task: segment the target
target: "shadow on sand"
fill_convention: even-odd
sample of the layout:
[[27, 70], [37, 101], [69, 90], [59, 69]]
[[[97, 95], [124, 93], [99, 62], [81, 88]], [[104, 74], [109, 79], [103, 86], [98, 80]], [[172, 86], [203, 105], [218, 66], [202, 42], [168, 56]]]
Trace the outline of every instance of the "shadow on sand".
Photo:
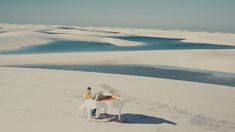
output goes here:
[[117, 115], [107, 114], [101, 114], [101, 115], [98, 119], [106, 120], [108, 122], [114, 122], [130, 124], [164, 124], [177, 125], [177, 123], [162, 118], [151, 116], [141, 114], [137, 114], [125, 113], [126, 114], [122, 114], [122, 119], [120, 120], [118, 120], [118, 116]]

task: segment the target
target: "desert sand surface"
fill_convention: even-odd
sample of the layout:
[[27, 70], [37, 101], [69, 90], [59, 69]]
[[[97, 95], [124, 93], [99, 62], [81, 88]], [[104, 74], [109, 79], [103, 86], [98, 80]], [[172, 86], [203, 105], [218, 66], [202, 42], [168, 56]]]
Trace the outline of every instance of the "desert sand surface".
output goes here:
[[[0, 68], [1, 99], [0, 104], [1, 107], [0, 112], [1, 119], [0, 120], [1, 125], [0, 130], [5, 132], [16, 131], [28, 132], [32, 131], [37, 132], [43, 131], [47, 132], [55, 131], [59, 132], [68, 131], [73, 132], [82, 130], [85, 131], [108, 131], [112, 132], [123, 131], [174, 131], [178, 132], [187, 131], [199, 131], [203, 132], [218, 131], [230, 132], [234, 130], [235, 115], [234, 114], [235, 109], [234, 100], [235, 89], [231, 87], [220, 86], [163, 79], [141, 77], [81, 72], [66, 71], [12, 68]], [[87, 119], [76, 116], [76, 106], [83, 103], [82, 94], [87, 86], [93, 87], [95, 92], [95, 88], [94, 81], [100, 81], [107, 82], [117, 89], [125, 93], [126, 104], [123, 110], [122, 121], [115, 120], [110, 121], [94, 119], [88, 123]], [[107, 111], [110, 114], [116, 114], [111, 109]]]
[[5, 65], [14, 65], [35, 64], [56, 64], [60, 65], [79, 64], [120, 64], [153, 65], [174, 66], [186, 68], [191, 68], [208, 70], [226, 72], [235, 73], [235, 50], [178, 50], [166, 51], [142, 51], [120, 52], [101, 52], [79, 53], [62, 53], [40, 54], [13, 55], [0, 55], [0, 65], [4, 66]]
[[[125, 75], [89, 72], [60, 70], [38, 69], [11, 67], [8, 66], [44, 64], [64, 65], [83, 64], [105, 64], [138, 65], [167, 66], [215, 71], [235, 74], [235, 49], [223, 49], [217, 50], [202, 49], [198, 50], [163, 50], [141, 51], [96, 52], [51, 53], [43, 54], [0, 54], [0, 132], [62, 132], [93, 131], [100, 132], [107, 131], [112, 132], [127, 131], [144, 132], [142, 131], [155, 132], [183, 132], [187, 131], [194, 132], [231, 132], [235, 131], [235, 91], [234, 87], [186, 81]], [[120, 46], [126, 46], [143, 45], [144, 43], [123, 40], [115, 38], [103, 37], [96, 36], [117, 36], [134, 35], [158, 37], [173, 38], [180, 38], [188, 42], [217, 44], [224, 45], [235, 45], [235, 35], [228, 33], [216, 33], [200, 32], [135, 29], [96, 27], [84, 27], [72, 26], [68, 27], [59, 25], [25, 25], [0, 23], [0, 50], [10, 50], [32, 45], [44, 44], [56, 40], [75, 40], [101, 42], [105, 42]], [[116, 114], [118, 112], [113, 109], [108, 109], [108, 115], [102, 119], [93, 119], [90, 121], [76, 114], [76, 108], [84, 102], [82, 96], [88, 86], [92, 87], [93, 93], [98, 92], [96, 82], [103, 82], [108, 84], [120, 92], [124, 93], [125, 106], [122, 112], [122, 119], [118, 122]], [[43, 32], [49, 32], [54, 34], [41, 33]]]
[[0, 23], [1, 31], [4, 33], [0, 33], [0, 38], [2, 43], [0, 46], [0, 50], [9, 50], [32, 45], [40, 44], [44, 44], [54, 40], [75, 40], [86, 41], [103, 42], [107, 42], [119, 46], [126, 46], [143, 45], [143, 43], [130, 41], [121, 40], [121, 39], [105, 37], [106, 36], [117, 36], [134, 35], [154, 37], [172, 38], [176, 38], [183, 39], [182, 41], [188, 42], [199, 43], [204, 43], [226, 45], [230, 45], [235, 46], [235, 34], [229, 33], [221, 33], [213, 32], [215, 33], [207, 32], [197, 32], [174, 30], [164, 30], [136, 29], [122, 28], [92, 27], [88, 27], [70, 26], [68, 27], [60, 25], [43, 25], [21, 24], [16, 24]]

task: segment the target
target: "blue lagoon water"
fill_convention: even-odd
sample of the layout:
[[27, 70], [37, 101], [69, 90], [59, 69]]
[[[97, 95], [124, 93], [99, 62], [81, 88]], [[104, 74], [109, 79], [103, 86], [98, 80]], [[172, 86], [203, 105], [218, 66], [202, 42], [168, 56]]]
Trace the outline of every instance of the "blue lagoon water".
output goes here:
[[[119, 36], [115, 37], [112, 38], [116, 38], [131, 41], [141, 42], [145, 43], [144, 45], [136, 46], [116, 46], [109, 43], [94, 42], [84, 41], [54, 41], [47, 44], [43, 44], [31, 46], [24, 47], [19, 49], [6, 51], [0, 51], [0, 54], [27, 54], [42, 53], [46, 53], [67, 52], [79, 52], [110, 51], [131, 51], [152, 50], [178, 50], [199, 49], [235, 49], [235, 46], [222, 45], [210, 44], [202, 44], [194, 43], [182, 42], [181, 39], [160, 38], [156, 37], [134, 36]], [[55, 33], [49, 33], [52, 34], [57, 34]], [[43, 31], [46, 33], [48, 32]]]
[[[136, 46], [116, 46], [109, 43], [94, 42], [84, 41], [55, 41], [45, 44], [24, 47], [16, 50], [4, 51], [0, 51], [0, 54], [25, 54], [48, 53], [71, 52], [92, 52], [97, 51], [101, 52], [110, 51], [133, 51], [156, 50], [178, 50], [201, 49], [235, 49], [235, 46], [220, 45], [212, 44], [203, 44], [182, 42], [181, 39], [160, 38], [156, 37], [134, 36], [117, 36], [112, 38], [114, 38], [131, 41], [142, 42], [144, 43], [144, 45]], [[63, 65], [65, 66], [57, 65], [53, 65], [39, 64], [37, 65], [27, 65], [15, 66], [13, 67], [36, 68], [52, 69], [69, 70], [79, 71], [98, 72], [105, 73], [120, 74], [142, 76], [160, 78], [189, 81], [196, 82], [213, 84], [231, 86], [235, 87], [235, 74], [212, 71], [172, 67], [147, 66], [137, 65]], [[52, 35], [56, 33], [48, 31], [40, 31], [43, 33], [50, 34]]]
[[97, 72], [104, 73], [119, 74], [128, 75], [143, 76], [148, 77], [161, 78], [179, 80], [204, 83], [215, 84], [220, 85], [231, 86], [235, 87], [235, 74], [231, 73], [212, 71], [187, 68], [186, 68], [167, 66], [158, 66], [136, 65], [101, 65], [56, 65], [39, 64], [35, 65], [24, 65], [12, 66], [14, 67], [33, 68], [46, 69], [67, 70], [78, 71]]

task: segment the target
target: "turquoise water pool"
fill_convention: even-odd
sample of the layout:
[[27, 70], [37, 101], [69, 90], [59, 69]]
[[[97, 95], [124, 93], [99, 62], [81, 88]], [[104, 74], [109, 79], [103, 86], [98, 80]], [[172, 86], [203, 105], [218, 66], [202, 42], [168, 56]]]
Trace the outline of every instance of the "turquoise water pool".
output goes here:
[[195, 82], [214, 84], [220, 85], [231, 86], [235, 87], [235, 74], [222, 72], [203, 70], [177, 67], [163, 66], [157, 66], [135, 65], [53, 65], [40, 64], [36, 65], [24, 65], [12, 66], [14, 67], [33, 68], [46, 69], [67, 70], [78, 71], [97, 72], [104, 73], [119, 74], [128, 75], [143, 76], [148, 77], [161, 78], [177, 80], [181, 80]]
[[[131, 51], [152, 50], [178, 50], [199, 49], [235, 49], [235, 46], [222, 45], [210, 44], [204, 44], [192, 43], [182, 42], [181, 39], [160, 38], [156, 37], [134, 36], [119, 36], [115, 37], [112, 38], [116, 38], [131, 41], [141, 42], [145, 43], [144, 45], [136, 46], [116, 46], [109, 43], [94, 42], [84, 41], [54, 41], [50, 42], [50, 43], [37, 45], [24, 47], [16, 50], [2, 51], [0, 51], [0, 54], [26, 54], [43, 53], [47, 53], [68, 52], [79, 52], [110, 51]], [[47, 34], [49, 32], [43, 31]], [[57, 33], [49, 33], [52, 34], [52, 35]]]

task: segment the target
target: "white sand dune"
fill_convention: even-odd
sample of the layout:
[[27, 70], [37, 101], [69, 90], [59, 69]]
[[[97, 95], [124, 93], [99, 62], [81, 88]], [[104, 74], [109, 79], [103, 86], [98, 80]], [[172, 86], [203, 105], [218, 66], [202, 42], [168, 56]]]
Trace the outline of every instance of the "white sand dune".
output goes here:
[[64, 53], [42, 54], [18, 55], [0, 55], [0, 65], [11, 65], [34, 64], [58, 64], [62, 65], [69, 64], [133, 64], [152, 65], [175, 66], [179, 67], [201, 69], [219, 71], [224, 72], [235, 73], [235, 50], [175, 50], [171, 51], [166, 50], [162, 51], [143, 51], [121, 52], [102, 52], [80, 53]]
[[[40, 54], [16, 55], [0, 55], [0, 132], [64, 132], [93, 131], [100, 132], [107, 131], [111, 132], [130, 131], [141, 132], [145, 131], [152, 132], [184, 132], [188, 131], [193, 132], [231, 132], [235, 131], [235, 91], [234, 87], [165, 79], [133, 76], [72, 71], [3, 67], [7, 65], [36, 64], [56, 64], [60, 65], [83, 64], [121, 64], [154, 65], [169, 66], [218, 71], [231, 73], [235, 73], [235, 49], [228, 49], [226, 50], [175, 50], [153, 51], [113, 52], [66, 53]], [[18, 48], [30, 45], [45, 43], [56, 40], [76, 40], [87, 41], [106, 42], [121, 46], [139, 45], [144, 43], [139, 43], [104, 37], [99, 37], [95, 35], [105, 36], [126, 35], [130, 34], [137, 35], [159, 37], [182, 38], [189, 42], [206, 43], [212, 43], [228, 45], [234, 45], [235, 38], [234, 34], [179, 31], [151, 30], [142, 29], [104, 28], [70, 26], [68, 30], [59, 25], [26, 25], [8, 24], [0, 23], [0, 31], [6, 31], [0, 34], [0, 50], [5, 50]], [[122, 120], [119, 123], [113, 115], [117, 112], [113, 110], [108, 111], [109, 115], [105, 119], [88, 122], [87, 119], [76, 116], [76, 107], [83, 102], [82, 95], [88, 86], [93, 87], [93, 92], [97, 92], [95, 82], [105, 82], [126, 94], [126, 104], [123, 110]], [[44, 31], [59, 34], [48, 34], [37, 31]]]
[[[104, 36], [108, 36], [111, 34], [109, 33], [104, 33], [100, 32], [88, 31], [78, 30], [81, 28], [79, 27], [75, 27], [78, 28], [74, 30], [72, 29], [59, 29], [56, 27], [62, 27], [58, 25], [52, 25], [54, 26], [48, 25], [27, 25], [7, 24], [1, 24], [0, 22], [0, 27], [2, 27], [2, 30], [6, 32], [0, 33], [0, 37], [1, 41], [0, 50], [8, 50], [15, 49], [31, 45], [35, 45], [45, 43], [56, 40], [78, 40], [83, 41], [104, 42], [109, 43], [120, 46], [126, 46], [141, 45], [144, 43], [138, 42], [132, 42], [115, 38], [103, 37], [95, 36], [97, 35]], [[57, 33], [55, 34], [48, 34], [40, 32], [41, 31], [45, 31], [49, 33]]]
[[[61, 132], [68, 131], [73, 132], [82, 130], [85, 131], [95, 131], [99, 132], [104, 131], [116, 132], [121, 131], [172, 131], [176, 132], [189, 131], [199, 131], [203, 132], [218, 131], [230, 132], [235, 130], [234, 124], [235, 114], [234, 116], [235, 107], [234, 103], [235, 97], [235, 89], [230, 87], [212, 85], [162, 79], [116, 75], [68, 71], [46, 70], [25, 69], [15, 68], [0, 68], [0, 85], [1, 83], [0, 92], [1, 97], [0, 106], [0, 125], [1, 123], [0, 131], [8, 132], [17, 131], [28, 132], [33, 131], [37, 132], [41, 131], [48, 132], [54, 131]], [[117, 89], [125, 92], [127, 96], [126, 99], [127, 103], [123, 111], [123, 119], [121, 122], [102, 120], [88, 122], [87, 120], [76, 116], [76, 106], [82, 103], [82, 94], [87, 86], [91, 86], [95, 91], [94, 81], [98, 81], [107, 82]], [[110, 110], [109, 114], [115, 114], [115, 111]]]
[[[76, 28], [74, 29], [62, 29], [57, 27], [62, 27], [64, 26], [56, 25], [41, 25], [21, 24], [23, 25], [17, 24], [12, 24], [0, 23], [1, 30], [2, 30], [7, 32], [0, 33], [0, 37], [1, 41], [0, 50], [7, 50], [14, 49], [26, 46], [38, 44], [47, 43], [54, 40], [75, 40], [86, 41], [105, 42], [120, 46], [129, 46], [140, 45], [144, 43], [123, 40], [115, 38], [109, 38], [103, 36], [128, 35], [136, 35], [157, 37], [172, 38], [177, 38], [184, 39], [183, 41], [187, 42], [202, 43], [208, 43], [226, 45], [235, 45], [235, 34], [229, 33], [217, 33], [199, 32], [195, 32], [174, 30], [170, 31], [164, 30], [137, 29], [119, 28], [112, 28], [102, 27], [98, 28], [92, 27], [86, 27], [72, 26], [67, 28]], [[37, 31], [45, 31], [49, 32], [58, 33], [52, 35], [39, 32]], [[118, 32], [116, 34], [111, 32]]]
[[157, 37], [170, 38], [176, 38], [185, 39], [181, 41], [187, 42], [200, 43], [219, 44], [231, 45], [235, 45], [235, 34], [231, 33], [210, 32], [196, 32], [190, 31], [174, 30], [170, 30], [144, 29], [137, 29], [119, 28], [115, 28], [99, 27], [101, 28], [94, 27], [90, 27], [91, 29], [96, 30], [115, 31], [124, 34], [136, 35], [145, 36]]

